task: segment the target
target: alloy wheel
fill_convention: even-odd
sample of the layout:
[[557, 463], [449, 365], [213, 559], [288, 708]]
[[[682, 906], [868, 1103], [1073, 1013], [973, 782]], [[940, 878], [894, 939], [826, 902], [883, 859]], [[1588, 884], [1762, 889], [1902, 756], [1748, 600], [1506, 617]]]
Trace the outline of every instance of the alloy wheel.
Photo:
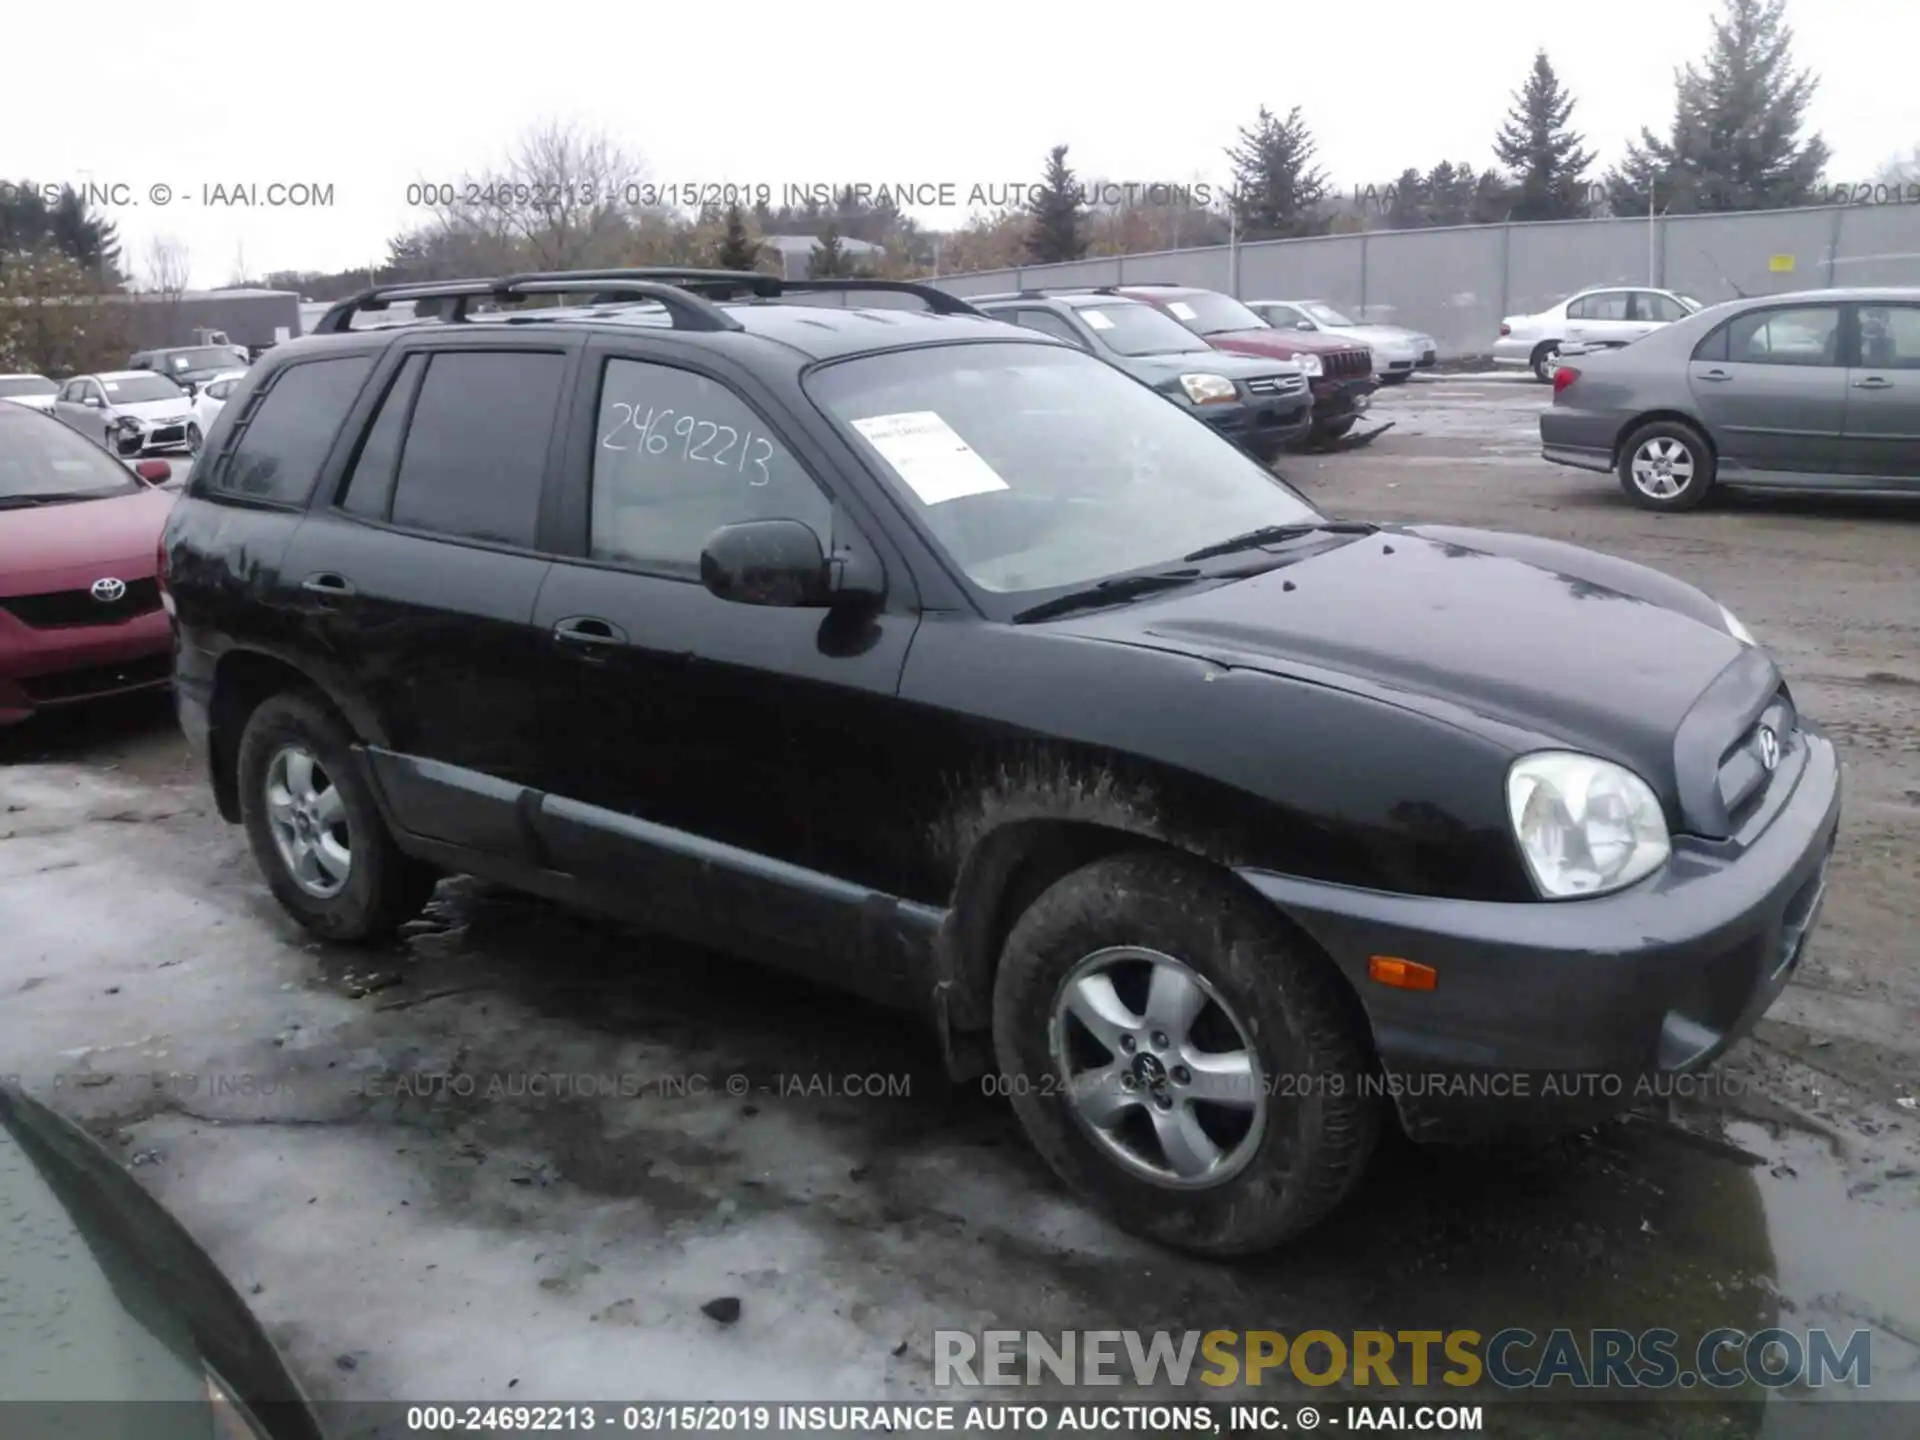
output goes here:
[[1695, 473], [1695, 461], [1690, 448], [1682, 440], [1669, 436], [1658, 436], [1646, 440], [1635, 452], [1629, 465], [1634, 486], [1650, 499], [1668, 500], [1678, 497], [1691, 483]]
[[290, 877], [305, 893], [318, 899], [330, 899], [344, 889], [352, 870], [352, 843], [343, 796], [311, 749], [295, 742], [278, 749], [267, 766], [264, 787], [266, 814], [277, 850]]
[[1050, 1051], [1068, 1108], [1091, 1139], [1127, 1171], [1150, 1182], [1174, 1188], [1201, 1189], [1224, 1183], [1246, 1165], [1258, 1148], [1266, 1127], [1266, 1079], [1248, 1030], [1218, 990], [1192, 968], [1172, 956], [1139, 947], [1111, 947], [1085, 956], [1068, 972], [1056, 995], [1049, 1027]]

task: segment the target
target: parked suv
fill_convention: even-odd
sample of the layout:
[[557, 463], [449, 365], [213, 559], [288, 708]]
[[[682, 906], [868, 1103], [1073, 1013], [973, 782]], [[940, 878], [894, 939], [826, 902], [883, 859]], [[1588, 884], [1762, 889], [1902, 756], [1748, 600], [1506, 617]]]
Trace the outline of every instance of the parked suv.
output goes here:
[[1219, 292], [1188, 286], [1128, 284], [1116, 288], [1118, 293], [1155, 305], [1214, 348], [1238, 354], [1298, 360], [1310, 378], [1315, 401], [1314, 424], [1309, 439], [1316, 442], [1336, 440], [1349, 432], [1369, 407], [1371, 394], [1378, 388], [1374, 358], [1368, 347], [1346, 338], [1275, 328], [1239, 301]]
[[[161, 540], [182, 723], [281, 904], [320, 936], [353, 941], [391, 932], [422, 904], [440, 871], [466, 871], [805, 972], [925, 1017], [953, 1071], [1005, 1095], [1053, 1170], [1132, 1229], [1204, 1253], [1241, 1253], [1299, 1233], [1350, 1191], [1389, 1113], [1422, 1139], [1590, 1118], [1579, 1104], [1510, 1083], [1535, 1072], [1605, 1074], [1594, 1104], [1715, 1059], [1786, 985], [1820, 901], [1841, 795], [1834, 746], [1801, 720], [1772, 660], [1714, 600], [1648, 568], [1532, 536], [1330, 520], [1239, 448], [1107, 363], [911, 283], [635, 270], [376, 289], [266, 356], [227, 406]], [[427, 296], [447, 302], [441, 322], [350, 330], [355, 312]], [[892, 306], [789, 303], [868, 290]]]
[[136, 352], [127, 363], [130, 370], [143, 370], [166, 376], [193, 396], [200, 386], [235, 368], [244, 369], [249, 362], [247, 352], [241, 347], [229, 344], [198, 345]]
[[1301, 364], [1221, 353], [1155, 307], [1117, 295], [1111, 288], [1092, 288], [1083, 292], [1028, 290], [1008, 295], [969, 296], [967, 301], [982, 312], [1085, 348], [1155, 389], [1268, 463], [1311, 431], [1313, 400]]

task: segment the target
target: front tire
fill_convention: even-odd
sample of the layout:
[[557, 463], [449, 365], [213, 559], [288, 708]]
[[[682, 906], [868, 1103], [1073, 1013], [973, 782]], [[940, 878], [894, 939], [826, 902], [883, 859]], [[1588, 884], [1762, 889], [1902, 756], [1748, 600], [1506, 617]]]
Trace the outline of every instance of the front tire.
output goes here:
[[1643, 509], [1676, 512], [1693, 510], [1705, 502], [1716, 476], [1716, 459], [1703, 434], [1683, 422], [1661, 420], [1636, 429], [1620, 447], [1615, 470], [1627, 497]]
[[250, 715], [239, 745], [237, 776], [242, 819], [255, 859], [276, 899], [300, 924], [329, 941], [356, 942], [384, 938], [421, 910], [438, 880], [430, 870], [400, 852], [387, 829], [352, 750], [352, 736], [319, 700], [300, 693], [282, 693], [264, 700]]
[[1537, 346], [1530, 357], [1530, 364], [1535, 377], [1540, 383], [1551, 384], [1559, 366], [1560, 348], [1557, 342], [1550, 341]]
[[196, 458], [202, 448], [203, 440], [203, 434], [198, 424], [190, 423], [186, 430], [186, 441], [188, 453]]
[[1337, 974], [1256, 898], [1195, 860], [1143, 851], [1097, 861], [1055, 883], [1021, 917], [1006, 940], [992, 1006], [996, 1055], [1015, 1110], [1038, 1152], [1065, 1183], [1133, 1232], [1194, 1253], [1226, 1256], [1267, 1249], [1305, 1231], [1335, 1208], [1361, 1177], [1382, 1125], [1361, 1024]]

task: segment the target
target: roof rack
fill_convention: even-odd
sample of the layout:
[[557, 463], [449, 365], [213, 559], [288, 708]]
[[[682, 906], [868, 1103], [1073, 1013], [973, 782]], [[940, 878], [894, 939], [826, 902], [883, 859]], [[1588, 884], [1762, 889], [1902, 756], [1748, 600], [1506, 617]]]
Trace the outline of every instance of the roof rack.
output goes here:
[[444, 319], [451, 324], [469, 320], [469, 304], [476, 298], [504, 301], [537, 295], [588, 294], [593, 304], [642, 299], [658, 303], [670, 313], [677, 328], [696, 330], [738, 330], [744, 327], [713, 302], [742, 294], [770, 300], [787, 293], [851, 293], [863, 291], [912, 294], [923, 300], [931, 312], [944, 315], [978, 314], [963, 299], [919, 282], [857, 278], [785, 279], [756, 272], [684, 267], [638, 267], [632, 268], [526, 273], [488, 279], [410, 283], [377, 287], [329, 308], [312, 333], [335, 334], [349, 331], [356, 313], [385, 311], [394, 301], [453, 299], [454, 305]]
[[999, 292], [972, 295], [964, 298], [970, 301], [998, 301], [1024, 299], [1039, 299], [1057, 296], [1084, 295], [1100, 295], [1126, 299], [1119, 285], [1072, 285], [1024, 288], [1017, 291]]

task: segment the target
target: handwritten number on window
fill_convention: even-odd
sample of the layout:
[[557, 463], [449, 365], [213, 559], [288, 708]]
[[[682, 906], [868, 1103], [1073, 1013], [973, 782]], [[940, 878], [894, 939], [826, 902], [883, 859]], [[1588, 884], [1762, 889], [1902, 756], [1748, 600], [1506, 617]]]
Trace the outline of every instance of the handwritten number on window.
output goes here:
[[[668, 453], [674, 435], [681, 439], [680, 456], [683, 461], [729, 466], [747, 477], [750, 485], [757, 488], [771, 483], [769, 464], [776, 454], [773, 442], [766, 436], [687, 414], [677, 415], [674, 409], [650, 408], [642, 417], [636, 405], [611, 401], [607, 407], [616, 413], [618, 421], [602, 435], [600, 445], [609, 450], [656, 456]], [[620, 438], [629, 428], [637, 434], [631, 444]], [[713, 448], [724, 432], [725, 442]]]

